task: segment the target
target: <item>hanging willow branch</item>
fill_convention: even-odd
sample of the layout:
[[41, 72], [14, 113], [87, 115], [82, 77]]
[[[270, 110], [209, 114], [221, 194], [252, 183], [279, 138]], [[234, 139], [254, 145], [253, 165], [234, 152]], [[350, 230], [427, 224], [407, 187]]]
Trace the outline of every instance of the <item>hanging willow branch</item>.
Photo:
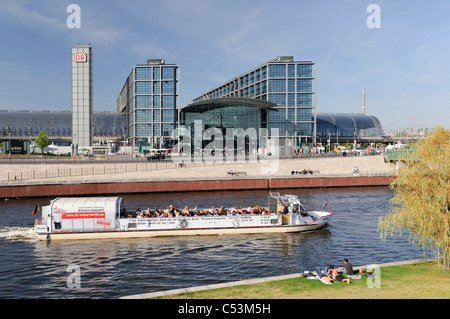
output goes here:
[[388, 236], [401, 235], [404, 231], [408, 231], [410, 235], [409, 239], [412, 244], [420, 246], [425, 250], [430, 250], [437, 257], [442, 257], [444, 268], [450, 268], [450, 186], [449, 182], [450, 170], [450, 131], [438, 127], [424, 140], [415, 144], [410, 153], [408, 159], [404, 159], [406, 166], [400, 171], [396, 180], [390, 186], [397, 192], [391, 201], [392, 205], [390, 212], [379, 219], [378, 230], [383, 240]]

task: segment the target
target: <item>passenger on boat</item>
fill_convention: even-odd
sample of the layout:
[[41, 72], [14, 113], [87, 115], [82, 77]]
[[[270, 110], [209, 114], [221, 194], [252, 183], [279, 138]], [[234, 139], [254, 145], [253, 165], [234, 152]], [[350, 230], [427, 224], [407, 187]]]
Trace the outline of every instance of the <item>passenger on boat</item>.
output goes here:
[[145, 218], [146, 217], [153, 217], [153, 213], [151, 209], [148, 207], [147, 210], [144, 211]]
[[185, 207], [182, 212], [183, 215], [186, 216], [191, 216], [191, 214], [188, 206], [185, 206]]

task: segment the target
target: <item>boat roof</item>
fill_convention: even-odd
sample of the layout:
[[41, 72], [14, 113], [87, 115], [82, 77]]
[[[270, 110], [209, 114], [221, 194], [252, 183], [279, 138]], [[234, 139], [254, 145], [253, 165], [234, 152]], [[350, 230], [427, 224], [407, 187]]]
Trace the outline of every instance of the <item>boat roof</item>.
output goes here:
[[300, 199], [295, 195], [287, 194], [281, 195], [280, 193], [276, 192], [270, 192], [270, 194], [271, 198], [275, 199], [283, 203], [294, 204], [301, 204]]

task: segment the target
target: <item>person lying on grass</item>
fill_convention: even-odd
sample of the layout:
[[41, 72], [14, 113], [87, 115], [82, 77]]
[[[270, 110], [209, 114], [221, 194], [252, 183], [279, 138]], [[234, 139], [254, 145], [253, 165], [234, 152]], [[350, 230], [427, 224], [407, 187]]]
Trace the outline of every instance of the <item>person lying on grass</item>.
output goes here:
[[337, 281], [343, 282], [347, 282], [347, 284], [350, 284], [350, 279], [346, 278], [335, 269], [330, 269], [329, 272], [332, 278], [333, 278]]

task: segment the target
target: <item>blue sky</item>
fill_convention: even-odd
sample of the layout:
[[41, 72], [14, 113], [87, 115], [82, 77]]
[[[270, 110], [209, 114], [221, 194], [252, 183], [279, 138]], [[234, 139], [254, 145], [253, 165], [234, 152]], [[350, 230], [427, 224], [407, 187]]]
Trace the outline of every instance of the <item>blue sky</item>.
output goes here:
[[[144, 63], [147, 58], [164, 58], [166, 62], [181, 65], [181, 106], [189, 104], [192, 99], [228, 80], [280, 55], [294, 56], [295, 60], [310, 60], [317, 62], [317, 113], [361, 113], [362, 89], [366, 89], [366, 114], [377, 115], [386, 131], [412, 128], [414, 115], [416, 127], [430, 128], [439, 125], [449, 128], [450, 108], [450, 1], [431, 1], [325, 0], [317, 1], [287, 0], [112, 0], [106, 1], [82, 0], [0, 0], [0, 109], [19, 110], [71, 110], [71, 49], [77, 41], [81, 44], [92, 43], [94, 58], [94, 111], [115, 111], [116, 99], [133, 65]], [[65, 22], [70, 14], [65, 11], [70, 3], [79, 4], [81, 11], [81, 29], [70, 29]], [[370, 14], [366, 9], [373, 2], [380, 7], [381, 28], [368, 28], [366, 21]]]

